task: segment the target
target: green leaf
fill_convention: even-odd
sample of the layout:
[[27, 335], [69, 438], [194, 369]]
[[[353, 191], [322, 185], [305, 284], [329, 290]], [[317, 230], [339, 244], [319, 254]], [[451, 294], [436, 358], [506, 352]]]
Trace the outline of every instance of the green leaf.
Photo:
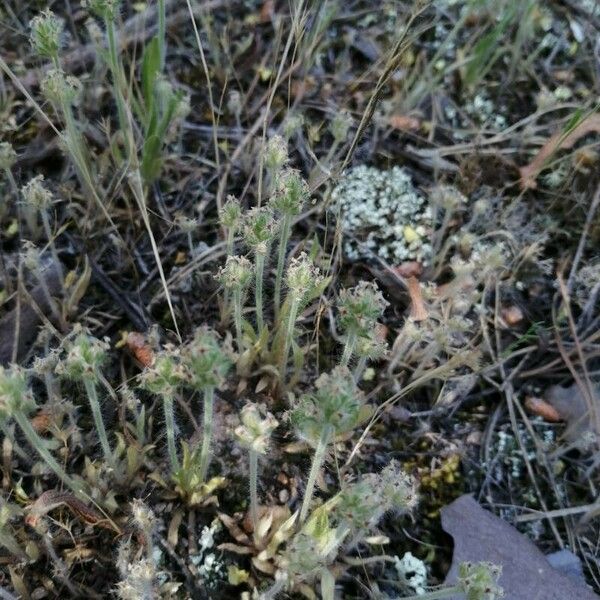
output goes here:
[[142, 90], [146, 111], [148, 117], [152, 114], [154, 103], [154, 89], [155, 83], [160, 72], [160, 50], [158, 37], [153, 37], [145, 49], [142, 61], [141, 77], [142, 81]]
[[153, 182], [159, 175], [162, 164], [161, 148], [162, 142], [160, 138], [156, 135], [150, 135], [144, 142], [142, 153], [142, 162], [140, 171], [144, 179], [147, 183]]

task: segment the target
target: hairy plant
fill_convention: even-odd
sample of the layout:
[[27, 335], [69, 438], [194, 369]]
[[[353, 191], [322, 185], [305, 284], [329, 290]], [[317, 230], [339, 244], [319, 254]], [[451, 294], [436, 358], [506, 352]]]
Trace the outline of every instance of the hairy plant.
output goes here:
[[149, 391], [162, 397], [168, 452], [172, 473], [177, 472], [180, 467], [176, 445], [174, 410], [174, 400], [177, 388], [185, 379], [186, 373], [179, 361], [179, 353], [174, 347], [167, 347], [162, 351], [157, 353], [152, 364], [147, 366], [139, 379], [141, 386]]
[[[348, 366], [352, 357], [356, 354], [357, 346], [360, 345], [361, 356], [369, 357], [369, 344], [372, 348], [374, 340], [374, 331], [378, 320], [382, 315], [388, 304], [379, 290], [376, 283], [372, 282], [361, 281], [357, 286], [349, 289], [342, 289], [339, 294], [337, 305], [338, 305], [339, 323], [344, 335], [344, 349], [340, 362], [341, 366]], [[373, 355], [377, 355], [376, 349]]]
[[203, 433], [202, 444], [200, 452], [199, 475], [201, 481], [205, 482], [210, 463], [213, 426], [214, 394], [215, 389], [222, 385], [225, 377], [231, 366], [231, 360], [223, 347], [216, 333], [207, 327], [201, 327], [195, 333], [194, 337], [182, 350], [182, 362], [187, 370], [188, 384], [194, 389], [203, 393]]
[[276, 188], [269, 204], [280, 215], [279, 240], [276, 273], [274, 287], [274, 301], [276, 319], [281, 309], [281, 289], [288, 243], [290, 238], [293, 218], [300, 213], [309, 193], [308, 187], [298, 171], [288, 169], [277, 175]]
[[364, 397], [346, 367], [336, 367], [331, 373], [321, 375], [315, 383], [315, 392], [302, 395], [291, 411], [290, 419], [299, 436], [304, 439], [315, 448], [299, 518], [300, 523], [304, 522], [309, 512], [317, 476], [325, 458], [328, 447], [338, 435], [352, 431], [364, 417]]
[[276, 224], [272, 214], [272, 210], [268, 207], [252, 208], [245, 216], [244, 221], [244, 238], [246, 243], [251, 249], [254, 255], [255, 263], [255, 312], [257, 328], [260, 336], [260, 334], [264, 326], [263, 303], [263, 287], [265, 266], [271, 243], [275, 234]]
[[96, 386], [102, 378], [101, 368], [106, 359], [106, 354], [109, 347], [108, 343], [92, 336], [82, 330], [72, 339], [67, 339], [65, 344], [66, 354], [56, 367], [56, 373], [69, 379], [83, 383], [91, 410], [97, 434], [107, 463], [113, 467], [115, 466], [115, 458], [109, 442], [107, 433], [103, 418]]
[[29, 443], [58, 478], [79, 497], [83, 495], [82, 486], [68, 475], [64, 469], [56, 460], [47, 447], [46, 443], [36, 432], [29, 419], [29, 414], [33, 412], [37, 406], [32, 392], [29, 386], [27, 372], [22, 368], [14, 365], [7, 369], [0, 365], [0, 419], [3, 423], [14, 419]]
[[235, 435], [241, 445], [247, 448], [249, 453], [250, 511], [254, 531], [258, 531], [258, 455], [264, 455], [267, 451], [272, 431], [277, 428], [278, 423], [271, 413], [264, 414], [256, 404], [249, 403], [244, 406], [240, 413], [241, 425], [235, 429]]
[[242, 352], [244, 348], [243, 333], [242, 308], [246, 293], [251, 281], [253, 273], [253, 265], [248, 259], [242, 256], [228, 256], [226, 260], [225, 266], [220, 269], [215, 278], [223, 285], [227, 297], [230, 293], [233, 304], [234, 323], [236, 334], [236, 339], [238, 352]]
[[294, 332], [299, 311], [310, 297], [312, 292], [319, 289], [324, 280], [318, 268], [306, 254], [302, 252], [300, 256], [291, 260], [286, 275], [287, 288], [286, 309], [281, 312], [281, 322], [279, 326], [283, 342], [279, 362], [279, 377], [281, 385], [285, 382], [285, 378], [290, 349], [294, 341]]

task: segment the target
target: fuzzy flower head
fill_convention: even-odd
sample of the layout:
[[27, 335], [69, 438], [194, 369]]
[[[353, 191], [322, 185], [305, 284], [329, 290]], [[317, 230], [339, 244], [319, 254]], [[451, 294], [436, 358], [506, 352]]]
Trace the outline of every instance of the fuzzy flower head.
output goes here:
[[222, 226], [236, 231], [238, 229], [241, 219], [242, 214], [241, 211], [241, 206], [239, 201], [234, 195], [229, 195], [225, 203], [219, 212], [219, 221]]
[[342, 289], [339, 294], [338, 303], [339, 319], [341, 328], [347, 333], [351, 333], [363, 337], [368, 337], [374, 327], [376, 322], [382, 315], [388, 303], [384, 298], [376, 283], [372, 282], [361, 281], [358, 285], [348, 289]]
[[63, 30], [63, 23], [51, 10], [47, 9], [35, 17], [30, 22], [30, 42], [34, 51], [40, 56], [53, 59], [57, 58], [61, 45], [61, 38]]
[[267, 168], [274, 171], [281, 169], [289, 160], [288, 156], [287, 143], [280, 135], [275, 135], [267, 141], [264, 158]]
[[309, 581], [315, 577], [319, 571], [333, 560], [337, 546], [334, 542], [335, 530], [329, 528], [321, 535], [315, 535], [311, 532], [304, 530], [297, 533], [288, 544], [282, 563], [288, 576], [293, 581]]
[[121, 2], [121, 0], [82, 0], [82, 6], [87, 7], [89, 11], [104, 19], [113, 20], [117, 17]]
[[218, 387], [222, 384], [232, 364], [230, 359], [216, 333], [208, 327], [200, 327], [196, 332], [193, 338], [182, 351], [182, 360], [187, 370], [190, 384], [197, 389], [202, 389]]
[[105, 362], [109, 345], [107, 342], [94, 337], [83, 331], [77, 335], [73, 341], [69, 343], [67, 353], [64, 359], [59, 363], [54, 371], [58, 374], [74, 380], [97, 379], [100, 369]]
[[348, 432], [355, 428], [361, 419], [364, 402], [364, 396], [357, 386], [349, 370], [345, 367], [336, 367], [332, 372], [323, 374], [316, 380], [314, 392], [302, 396], [297, 404], [291, 411], [290, 418], [299, 435], [314, 444], [320, 437], [324, 428], [328, 428], [336, 435]]
[[27, 204], [38, 210], [45, 210], [51, 204], [53, 196], [51, 192], [44, 185], [44, 175], [39, 175], [29, 180], [21, 189], [21, 192], [24, 200]]
[[353, 124], [353, 120], [349, 112], [343, 110], [335, 113], [335, 115], [330, 124], [329, 128], [336, 143], [342, 143], [346, 141], [350, 128]]
[[367, 478], [364, 478], [348, 485], [334, 498], [334, 506], [332, 512], [332, 516], [355, 531], [359, 531], [367, 529], [374, 525], [379, 518], [380, 514], [380, 499], [378, 495]]
[[314, 264], [307, 254], [303, 252], [297, 257], [292, 258], [288, 267], [286, 277], [287, 284], [290, 294], [297, 298], [302, 299], [312, 290], [316, 288], [323, 280], [320, 270]]
[[376, 329], [375, 328], [370, 331], [368, 336], [362, 336], [358, 338], [354, 352], [359, 357], [363, 357], [370, 361], [375, 361], [381, 358], [386, 354], [388, 347], [386, 341], [380, 338]]
[[418, 500], [416, 482], [413, 477], [405, 473], [398, 461], [392, 460], [381, 472], [380, 474], [367, 476], [368, 480], [377, 494], [384, 511], [390, 510], [401, 511], [409, 511], [416, 507]]
[[122, 574], [123, 578], [117, 585], [117, 595], [122, 600], [150, 600], [157, 597], [156, 594], [155, 584], [157, 575], [155, 565], [151, 559], [146, 558], [144, 559], [131, 561], [126, 563]]
[[226, 260], [225, 266], [220, 269], [215, 278], [223, 285], [225, 289], [234, 290], [239, 290], [243, 291], [247, 289], [252, 279], [253, 273], [253, 266], [250, 260], [243, 256], [228, 256]]
[[10, 143], [6, 142], [0, 142], [0, 170], [10, 170], [15, 163], [17, 159], [17, 155], [13, 147]]
[[54, 104], [59, 105], [63, 104], [72, 105], [78, 102], [82, 90], [81, 82], [75, 77], [66, 74], [60, 69], [51, 69], [46, 75], [41, 83], [41, 88], [42, 92], [47, 99]]
[[143, 533], [147, 538], [151, 538], [156, 528], [157, 522], [155, 514], [149, 506], [139, 499], [134, 499], [131, 505], [133, 522], [137, 529]]
[[263, 411], [255, 404], [249, 403], [242, 408], [240, 416], [242, 424], [235, 429], [235, 435], [241, 445], [260, 454], [266, 454], [272, 431], [278, 427], [278, 422], [271, 413]]
[[309, 190], [308, 185], [301, 175], [300, 172], [294, 169], [286, 169], [277, 177], [275, 193], [269, 204], [277, 211], [283, 214], [296, 215], [300, 213], [304, 204], [309, 196]]
[[466, 205], [467, 199], [459, 190], [452, 186], [441, 185], [436, 187], [431, 191], [430, 198], [431, 203], [440, 207], [447, 211], [454, 211]]
[[13, 365], [8, 368], [0, 366], [0, 420], [4, 421], [9, 418], [16, 412], [22, 412], [27, 413], [32, 411], [36, 406], [34, 398], [29, 386], [26, 371], [17, 365]]
[[480, 562], [476, 564], [468, 562], [464, 562], [459, 567], [458, 584], [461, 588], [467, 600], [496, 600], [505, 596], [503, 590], [497, 583], [503, 568], [488, 562]]
[[156, 353], [153, 364], [145, 368], [139, 377], [140, 386], [152, 393], [172, 396], [177, 388], [185, 378], [186, 372], [179, 362], [179, 354], [172, 346], [168, 345], [160, 352]]
[[253, 249], [255, 253], [265, 255], [267, 251], [269, 244], [273, 238], [276, 230], [276, 226], [271, 209], [268, 207], [255, 207], [248, 212], [244, 220], [244, 238], [249, 247]]

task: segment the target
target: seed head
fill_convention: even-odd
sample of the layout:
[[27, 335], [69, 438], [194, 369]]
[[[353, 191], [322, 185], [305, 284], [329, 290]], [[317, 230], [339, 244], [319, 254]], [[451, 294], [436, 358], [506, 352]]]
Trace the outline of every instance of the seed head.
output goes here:
[[168, 396], [172, 396], [177, 388], [186, 378], [186, 372], [179, 362], [179, 352], [173, 347], [168, 345], [160, 352], [156, 353], [154, 363], [150, 366], [146, 367], [139, 377], [140, 386], [154, 394], [159, 394]]
[[318, 440], [325, 426], [333, 429], [335, 435], [351, 431], [358, 424], [364, 402], [364, 396], [357, 386], [349, 370], [344, 367], [336, 367], [331, 373], [322, 375], [317, 379], [314, 392], [301, 396], [299, 402], [292, 410], [290, 415], [291, 421], [301, 436], [313, 444]]
[[57, 105], [67, 104], [68, 105], [77, 104], [82, 90], [81, 82], [75, 77], [66, 74], [60, 69], [51, 69], [46, 75], [41, 84], [42, 94], [51, 102]]
[[336, 143], [343, 143], [347, 139], [349, 130], [353, 123], [353, 120], [349, 112], [343, 110], [336, 113], [330, 124], [330, 130]]
[[403, 511], [411, 510], [416, 506], [418, 499], [415, 480], [409, 475], [405, 473], [398, 461], [392, 460], [382, 471], [380, 474], [375, 475], [371, 474], [366, 477], [370, 484], [376, 491], [384, 511], [390, 510]]
[[117, 17], [121, 2], [121, 0], [82, 0], [82, 6], [87, 7], [89, 11], [104, 19], [113, 20]]
[[36, 406], [34, 398], [28, 384], [28, 380], [26, 372], [23, 368], [16, 365], [13, 365], [8, 368], [0, 367], [0, 420], [4, 421], [9, 418], [16, 412], [30, 413]]
[[240, 444], [260, 454], [266, 454], [272, 431], [278, 426], [278, 422], [271, 413], [262, 410], [255, 404], [249, 403], [242, 408], [240, 416], [242, 424], [235, 429], [235, 434]]
[[61, 38], [63, 30], [63, 23], [51, 10], [47, 9], [35, 17], [30, 22], [30, 42], [33, 49], [40, 56], [53, 59], [57, 58], [61, 45]]
[[0, 142], [0, 170], [10, 170], [15, 163], [17, 159], [17, 155], [13, 147], [10, 143], [6, 142]]
[[29, 180], [21, 189], [22, 196], [25, 202], [38, 210], [45, 210], [51, 204], [53, 197], [51, 192], [44, 185], [44, 175], [39, 175]]
[[231, 366], [231, 360], [222, 346], [218, 336], [213, 330], [207, 327], [200, 327], [196, 332], [194, 338], [182, 351], [182, 360], [187, 370], [190, 384], [197, 389], [202, 389], [218, 387], [222, 384]]
[[362, 281], [353, 288], [341, 290], [338, 301], [338, 307], [340, 318], [340, 326], [347, 333], [352, 333], [361, 337], [367, 337], [371, 334], [376, 322], [382, 315], [388, 303], [384, 298], [376, 283]]
[[304, 204], [309, 196], [309, 190], [308, 185], [297, 170], [291, 169], [285, 169], [277, 178], [277, 184], [275, 193], [270, 202], [270, 204], [274, 209], [283, 214], [296, 215], [300, 213]]
[[153, 511], [140, 499], [134, 499], [131, 505], [133, 522], [138, 529], [144, 534], [146, 538], [151, 539], [152, 536], [156, 528], [156, 517]]
[[502, 571], [501, 567], [488, 562], [480, 562], [476, 564], [468, 562], [463, 562], [459, 567], [458, 584], [461, 588], [467, 600], [495, 600], [504, 597], [504, 591], [497, 583]]
[[283, 167], [289, 161], [286, 141], [280, 135], [275, 135], [268, 140], [265, 150], [265, 164], [270, 170], [277, 171]]
[[224, 204], [219, 212], [219, 219], [221, 226], [233, 229], [237, 232], [241, 219], [241, 208], [239, 200], [234, 195], [229, 195], [225, 204]]
[[275, 233], [276, 227], [272, 212], [269, 207], [257, 207], [250, 210], [247, 214], [244, 220], [244, 238], [249, 247], [253, 249], [256, 253], [266, 255], [268, 246]]
[[308, 292], [314, 289], [323, 281], [323, 277], [318, 269], [304, 251], [297, 257], [292, 258], [287, 270], [287, 284], [291, 294], [298, 298], [302, 299], [306, 296]]
[[215, 278], [227, 289], [233, 290], [238, 289], [243, 291], [247, 289], [252, 279], [253, 271], [253, 266], [250, 260], [243, 256], [228, 256], [226, 260], [225, 266], [220, 269]]
[[101, 340], [90, 335], [87, 332], [83, 331], [76, 336], [74, 340], [67, 345], [67, 355], [56, 367], [55, 372], [70, 379], [77, 380], [89, 379], [93, 380], [97, 379], [101, 367], [105, 361], [109, 346], [108, 342]]

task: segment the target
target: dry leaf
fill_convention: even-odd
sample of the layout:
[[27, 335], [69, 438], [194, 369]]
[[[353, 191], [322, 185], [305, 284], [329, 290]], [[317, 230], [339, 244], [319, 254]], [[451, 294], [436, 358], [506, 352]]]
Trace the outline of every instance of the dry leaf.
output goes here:
[[562, 419], [558, 411], [550, 404], [544, 400], [534, 397], [527, 397], [525, 401], [525, 406], [529, 412], [535, 415], [540, 416], [547, 422], [560, 422]]
[[[469, 495], [464, 495], [442, 509], [442, 527], [454, 540], [454, 550], [451, 568], [446, 578], [446, 584], [456, 584], [459, 564], [466, 561], [476, 562], [488, 561], [502, 567], [502, 572], [499, 582], [505, 593], [505, 600], [598, 600], [598, 596], [593, 593], [584, 582], [578, 583], [552, 567], [546, 558], [534, 544], [510, 525], [483, 508]], [[455, 596], [450, 600], [464, 600], [464, 596]]]
[[149, 367], [153, 365], [155, 360], [155, 356], [154, 351], [143, 334], [136, 332], [128, 332], [125, 342], [127, 347], [137, 360], [145, 367]]
[[405, 115], [392, 115], [389, 120], [390, 125], [392, 128], [404, 131], [415, 131], [419, 129], [421, 124], [419, 120], [413, 117]]
[[548, 139], [548, 140], [529, 164], [519, 169], [520, 175], [520, 185], [522, 189], [535, 189], [537, 186], [536, 179], [539, 173], [543, 168], [548, 158], [561, 149], [570, 149], [581, 138], [589, 133], [594, 132], [600, 133], [600, 115], [591, 115], [576, 125], [570, 132], [565, 135], [562, 131], [558, 132]]

